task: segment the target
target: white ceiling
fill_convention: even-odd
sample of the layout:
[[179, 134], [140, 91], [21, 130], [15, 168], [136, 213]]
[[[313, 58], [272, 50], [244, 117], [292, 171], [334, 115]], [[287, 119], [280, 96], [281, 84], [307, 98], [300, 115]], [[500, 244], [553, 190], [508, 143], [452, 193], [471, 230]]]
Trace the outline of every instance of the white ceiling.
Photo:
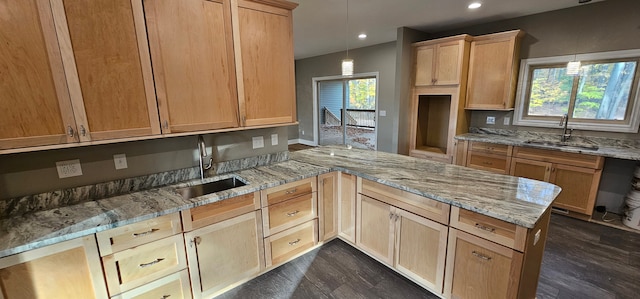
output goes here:
[[[436, 32], [465, 26], [566, 8], [579, 5], [577, 0], [478, 0], [483, 4], [481, 8], [472, 11], [466, 7], [475, 0], [349, 0], [349, 49], [384, 43], [396, 40], [396, 30], [400, 27], [408, 27], [427, 32]], [[299, 59], [346, 50], [346, 8], [347, 0], [290, 0], [300, 4], [294, 11], [294, 32], [295, 58]], [[364, 41], [358, 40], [357, 35], [363, 32], [369, 36]], [[605, 0], [593, 0], [592, 3]]]

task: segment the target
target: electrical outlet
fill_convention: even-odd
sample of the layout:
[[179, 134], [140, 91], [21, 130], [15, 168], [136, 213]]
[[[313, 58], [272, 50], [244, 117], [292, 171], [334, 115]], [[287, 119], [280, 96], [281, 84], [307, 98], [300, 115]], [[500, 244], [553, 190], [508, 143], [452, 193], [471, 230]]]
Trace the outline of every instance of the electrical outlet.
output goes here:
[[252, 137], [253, 147], [253, 149], [262, 148], [264, 147], [264, 137], [262, 136]]
[[380, 110], [379, 113], [379, 115], [383, 117], [386, 116], [386, 110]]
[[503, 124], [506, 125], [510, 125], [510, 118], [509, 116], [505, 116], [504, 119]]
[[541, 234], [541, 230], [540, 229], [535, 233], [534, 237], [534, 241], [533, 243], [534, 247], [538, 242], [540, 238]]
[[59, 178], [66, 178], [71, 177], [80, 176], [84, 173], [82, 173], [81, 165], [79, 159], [74, 159], [76, 160], [72, 160], [62, 161], [56, 162], [56, 166]]
[[493, 116], [487, 116], [486, 120], [486, 124], [495, 124], [495, 117]]
[[305, 136], [303, 135], [305, 135], [305, 131], [303, 129], [301, 132], [301, 135]]
[[125, 154], [115, 154], [117, 155], [113, 155], [115, 167], [116, 170], [128, 168], [126, 156]]
[[271, 143], [273, 146], [278, 145], [278, 134], [271, 134]]

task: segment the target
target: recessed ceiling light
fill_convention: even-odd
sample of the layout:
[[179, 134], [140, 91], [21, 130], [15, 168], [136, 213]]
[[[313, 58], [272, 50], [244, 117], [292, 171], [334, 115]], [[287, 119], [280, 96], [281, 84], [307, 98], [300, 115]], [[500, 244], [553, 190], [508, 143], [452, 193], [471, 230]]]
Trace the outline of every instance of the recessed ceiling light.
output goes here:
[[482, 6], [483, 5], [479, 2], [474, 2], [468, 5], [469, 10], [470, 9], [476, 9]]
[[358, 35], [358, 37], [361, 41], [362, 40], [366, 39], [367, 35], [368, 34], [362, 33]]

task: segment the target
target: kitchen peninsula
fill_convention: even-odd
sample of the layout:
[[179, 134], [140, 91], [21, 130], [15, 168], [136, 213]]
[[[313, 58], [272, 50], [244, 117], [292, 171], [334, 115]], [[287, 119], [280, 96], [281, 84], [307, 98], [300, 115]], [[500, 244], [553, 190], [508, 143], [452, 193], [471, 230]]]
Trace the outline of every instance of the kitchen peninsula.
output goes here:
[[[124, 298], [133, 292], [145, 292], [163, 279], [191, 272], [191, 287], [182, 293], [183, 298], [209, 298], [284, 263], [337, 236], [436, 294], [445, 298], [466, 298], [473, 292], [486, 292], [488, 297], [534, 298], [550, 213], [549, 207], [561, 189], [552, 184], [387, 153], [336, 147], [321, 147], [292, 153], [287, 161], [237, 171], [206, 179], [207, 182], [232, 177], [242, 180], [247, 185], [190, 199], [184, 199], [176, 190], [183, 187], [201, 184], [199, 180], [95, 200], [69, 206], [18, 215], [0, 220], [0, 275], [21, 264], [11, 261], [21, 256], [81, 238], [87, 243], [93, 243], [93, 254], [87, 253], [87, 259], [95, 258], [98, 265], [102, 264], [108, 277], [108, 262], [122, 254], [171, 238], [183, 255], [186, 246], [188, 261], [178, 261], [171, 275], [146, 283], [113, 283], [93, 271], [93, 290], [98, 298], [114, 297]], [[211, 291], [206, 289], [204, 269], [200, 267], [203, 283], [196, 288], [193, 277], [195, 271], [190, 249], [206, 244], [205, 234], [199, 235], [199, 231], [225, 223], [239, 223], [241, 217], [250, 218], [247, 223], [255, 224], [253, 238], [257, 240], [260, 265], [237, 280]], [[173, 232], [167, 233], [172, 236], [118, 252], [113, 242], [113, 253], [105, 252], [99, 235], [170, 215], [177, 215], [182, 212], [182, 217], [173, 217]], [[241, 204], [238, 198], [247, 198], [249, 211], [242, 215], [197, 229], [197, 213], [208, 207], [225, 207], [225, 202]], [[278, 210], [285, 212], [288, 218], [301, 220], [299, 225], [275, 225]], [[146, 270], [163, 265], [162, 258], [140, 266]], [[189, 286], [189, 277], [181, 276], [182, 286]], [[289, 212], [288, 207], [301, 207], [310, 202], [310, 209], [298, 208]], [[146, 238], [154, 233], [145, 234], [134, 231], [134, 235]], [[3, 277], [0, 288], [6, 289], [8, 285]], [[188, 231], [187, 223], [193, 226], [193, 231]], [[188, 211], [192, 218], [184, 217]], [[311, 239], [307, 242], [307, 230]], [[296, 246], [304, 246], [290, 252]]]

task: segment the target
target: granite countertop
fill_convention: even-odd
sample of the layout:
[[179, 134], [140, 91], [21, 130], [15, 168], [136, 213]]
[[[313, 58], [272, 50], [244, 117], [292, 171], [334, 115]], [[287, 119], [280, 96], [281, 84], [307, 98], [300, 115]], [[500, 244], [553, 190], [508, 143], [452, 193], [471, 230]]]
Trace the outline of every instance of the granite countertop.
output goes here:
[[177, 184], [77, 204], [0, 219], [0, 257], [6, 256], [45, 246], [187, 209], [333, 171], [342, 171], [456, 206], [526, 227], [532, 227], [551, 204], [560, 191], [560, 187], [547, 183], [503, 175], [388, 153], [339, 147], [322, 147], [290, 153], [290, 160], [269, 165], [251, 168], [208, 178], [205, 182], [236, 176], [248, 185], [191, 199], [183, 199], [175, 189], [202, 183], [199, 179]]
[[[564, 152], [576, 153], [623, 159], [640, 161], [640, 145], [633, 140], [620, 140], [607, 138], [572, 136], [570, 140], [566, 142], [560, 142], [560, 135], [550, 134], [545, 134], [533, 132], [503, 132], [499, 130], [472, 130], [475, 132], [455, 136], [455, 139], [470, 141], [486, 142], [498, 144], [556, 150]], [[589, 149], [595, 145], [598, 149]], [[549, 144], [538, 144], [546, 142]]]

